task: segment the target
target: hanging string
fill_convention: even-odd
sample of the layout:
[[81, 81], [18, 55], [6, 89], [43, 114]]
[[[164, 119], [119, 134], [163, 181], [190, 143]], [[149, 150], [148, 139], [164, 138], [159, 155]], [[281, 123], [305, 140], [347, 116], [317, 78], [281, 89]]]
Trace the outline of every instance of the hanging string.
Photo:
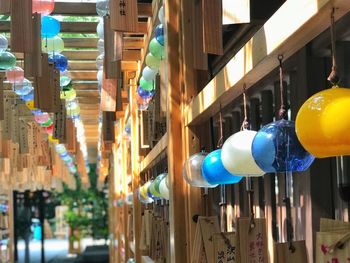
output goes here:
[[223, 127], [222, 112], [222, 108], [220, 103], [219, 119], [219, 131], [220, 135], [219, 133], [220, 136], [218, 141], [217, 148], [222, 148], [223, 142]]
[[332, 70], [330, 74], [327, 79], [329, 81], [333, 84], [331, 85], [337, 85], [339, 81], [339, 78], [337, 74], [337, 70], [336, 53], [336, 46], [335, 19], [334, 15], [335, 11], [335, 8], [333, 8], [331, 14], [331, 24], [330, 28], [331, 34], [331, 43], [332, 61]]
[[247, 114], [247, 106], [246, 89], [246, 84], [244, 84], [243, 87], [243, 96], [244, 114], [244, 118], [241, 126], [241, 130], [245, 130], [248, 129], [249, 125]]
[[283, 78], [284, 80], [283, 72], [283, 68], [282, 63], [283, 59], [283, 55], [279, 55], [278, 57], [279, 63], [279, 71], [280, 89], [280, 102], [279, 117], [280, 119], [284, 118], [286, 113], [286, 109], [284, 101], [284, 87]]
[[[247, 188], [248, 198], [249, 205], [250, 211], [250, 226], [249, 233], [254, 227], [255, 229], [255, 221], [254, 204], [254, 191], [251, 186], [252, 181], [252, 179], [248, 177], [246, 178], [247, 184], [248, 185], [249, 183], [249, 191]], [[248, 189], [248, 186], [247, 187]]]
[[287, 242], [289, 242], [289, 250], [293, 253], [294, 253], [296, 249], [294, 245], [293, 244], [294, 234], [291, 212], [291, 201], [290, 196], [291, 198], [291, 193], [290, 189], [292, 186], [292, 173], [290, 172], [286, 172], [285, 175], [285, 196], [283, 200], [285, 204], [286, 208], [286, 217], [287, 237]]

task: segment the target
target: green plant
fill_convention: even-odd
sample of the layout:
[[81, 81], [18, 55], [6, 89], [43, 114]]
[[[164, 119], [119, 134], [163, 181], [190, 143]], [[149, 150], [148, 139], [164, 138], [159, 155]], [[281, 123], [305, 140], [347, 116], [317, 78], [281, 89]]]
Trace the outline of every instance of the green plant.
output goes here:
[[90, 171], [89, 176], [91, 187], [87, 189], [82, 188], [81, 181], [79, 175], [75, 176], [77, 186], [75, 190], [71, 190], [65, 185], [63, 193], [57, 194], [57, 198], [60, 200], [62, 204], [67, 206], [68, 208], [65, 218], [72, 231], [73, 235], [70, 238], [77, 239], [81, 238], [75, 236], [73, 232], [78, 231], [83, 236], [89, 235], [96, 239], [107, 239], [108, 235], [108, 216], [107, 212], [108, 204], [108, 199], [103, 192], [98, 191], [96, 181], [97, 183], [96, 165], [90, 165]]

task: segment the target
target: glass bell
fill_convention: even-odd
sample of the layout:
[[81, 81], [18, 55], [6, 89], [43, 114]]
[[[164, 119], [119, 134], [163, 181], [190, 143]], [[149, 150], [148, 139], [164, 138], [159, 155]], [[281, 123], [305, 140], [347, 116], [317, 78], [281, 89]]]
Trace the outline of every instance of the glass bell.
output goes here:
[[150, 41], [149, 48], [149, 49], [152, 55], [157, 58], [161, 60], [165, 57], [165, 53], [164, 46], [160, 44], [156, 38], [154, 38]]
[[167, 177], [163, 178], [164, 179], [160, 181], [159, 188], [160, 195], [163, 199], [168, 200], [170, 199], [170, 196], [169, 189], [166, 183], [166, 178]]
[[54, 63], [55, 68], [59, 69], [62, 73], [63, 72], [68, 68], [68, 60], [64, 55], [60, 54], [53, 54], [55, 55], [51, 55], [48, 57], [48, 61]]
[[323, 158], [337, 156], [350, 155], [350, 138], [349, 134], [350, 128], [349, 107], [350, 103], [350, 89], [346, 88], [334, 87], [333, 88], [321, 91], [309, 98], [301, 107], [296, 118], [296, 133], [303, 147], [313, 155], [318, 158]]
[[153, 89], [152, 91], [144, 90], [140, 85], [137, 90], [138, 95], [143, 99], [147, 100], [148, 99], [153, 97], [155, 93], [155, 92]]
[[13, 68], [16, 64], [16, 58], [12, 53], [5, 51], [0, 53], [0, 70], [7, 70]]
[[164, 29], [163, 24], [160, 24], [156, 27], [155, 32], [155, 37], [158, 42], [163, 46], [164, 46]]
[[282, 119], [268, 124], [258, 131], [254, 139], [252, 146], [253, 157], [261, 169], [267, 173], [280, 172], [301, 172], [307, 170], [314, 160], [314, 157], [307, 152], [300, 143], [296, 135], [294, 122]]
[[159, 175], [154, 179], [156, 180], [153, 180], [150, 186], [150, 188], [149, 190], [152, 195], [156, 197], [161, 197], [161, 194], [159, 189], [159, 185], [161, 181], [165, 178], [166, 178], [167, 174], [168, 173], [163, 173]]
[[214, 188], [218, 185], [217, 184], [213, 185], [211, 184], [203, 177], [202, 172], [202, 165], [204, 160], [208, 153], [202, 152], [195, 154], [191, 156], [185, 161], [183, 169], [183, 176], [187, 183], [195, 187]]
[[221, 158], [221, 149], [218, 149], [208, 154], [205, 158], [203, 162], [202, 169], [202, 174], [204, 178], [208, 181], [208, 183], [215, 185], [220, 184], [234, 184], [239, 182], [242, 178], [241, 176], [237, 176], [233, 175], [227, 171], [223, 165]]
[[41, 36], [44, 38], [52, 38], [57, 35], [60, 31], [60, 22], [56, 19], [54, 17], [48, 16], [43, 16], [41, 20]]
[[236, 133], [230, 136], [225, 142], [222, 148], [221, 157], [223, 165], [229, 173], [240, 176], [252, 177], [253, 176], [262, 176], [264, 173], [264, 171], [260, 169], [253, 158], [251, 146], [256, 133], [255, 131], [248, 130], [244, 130]]

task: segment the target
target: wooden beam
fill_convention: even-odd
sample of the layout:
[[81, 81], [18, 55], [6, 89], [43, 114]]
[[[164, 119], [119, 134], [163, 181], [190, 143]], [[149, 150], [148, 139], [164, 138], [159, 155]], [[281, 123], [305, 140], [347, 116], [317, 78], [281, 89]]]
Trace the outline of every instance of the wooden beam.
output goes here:
[[[281, 7], [264, 25], [253, 37], [229, 62], [218, 74], [193, 100], [187, 107], [186, 125], [193, 125], [201, 123], [219, 111], [220, 105], [223, 107], [227, 105], [240, 94], [244, 83], [250, 87], [278, 66], [278, 62], [277, 58], [278, 54], [283, 54], [285, 60], [289, 57], [328, 27], [329, 27], [330, 14], [332, 6], [337, 8], [335, 14], [337, 20], [344, 15], [350, 10], [350, 1], [344, 0], [338, 0], [334, 1], [328, 0], [287, 0]], [[281, 31], [279, 25], [283, 24], [284, 30]], [[294, 19], [286, 19], [292, 15]], [[298, 14], [297, 19], [293, 15]]]
[[169, 134], [165, 133], [162, 138], [158, 141], [154, 148], [151, 150], [143, 160], [140, 165], [140, 172], [143, 172], [147, 169], [151, 167], [152, 163], [167, 149], [168, 139], [168, 135]]
[[97, 46], [98, 38], [94, 38], [90, 37], [89, 38], [81, 37], [77, 37], [75, 38], [62, 38], [64, 42], [65, 48], [96, 48]]
[[124, 37], [123, 40], [123, 48], [126, 49], [140, 49], [144, 47], [144, 38], [138, 37]]
[[123, 61], [137, 61], [141, 60], [141, 51], [139, 50], [124, 50], [123, 53]]
[[[96, 48], [97, 46], [98, 38], [93, 38], [91, 37], [87, 38], [81, 37], [78, 37], [74, 38], [63, 38], [65, 48]], [[124, 49], [139, 49], [143, 48], [143, 46], [144, 42], [143, 37], [124, 37], [123, 40], [123, 45]]]
[[142, 17], [151, 17], [153, 15], [152, 10], [152, 4], [150, 3], [138, 3], [138, 15]]
[[80, 71], [71, 70], [70, 72], [71, 76], [72, 79], [77, 80], [97, 80], [97, 71], [90, 70]]
[[96, 65], [96, 61], [90, 61], [84, 60], [86, 61], [80, 61], [72, 60], [68, 63], [70, 71], [71, 70], [95, 70], [97, 69]]
[[178, 91], [179, 87], [181, 90], [182, 78], [181, 71], [182, 59], [181, 57], [182, 53], [179, 47], [182, 47], [180, 38], [181, 32], [181, 0], [166, 0], [164, 5], [165, 7], [165, 23], [167, 26], [167, 59], [166, 63], [168, 64], [166, 87], [167, 85], [167, 115], [168, 153], [168, 167], [170, 195], [169, 215], [170, 235], [170, 262], [188, 262], [191, 260], [187, 258], [187, 230], [186, 213], [185, 209], [186, 205], [186, 198], [184, 191], [186, 182], [184, 180], [182, 174], [184, 158], [183, 157], [183, 132], [182, 97]]
[[[63, 2], [56, 2], [55, 4], [55, 8], [53, 14], [58, 15], [69, 15], [90, 16], [95, 16], [97, 15], [96, 10], [96, 3], [87, 3], [79, 2], [81, 3]], [[152, 11], [151, 4], [149, 3], [138, 3], [138, 16], [150, 16], [152, 15]]]
[[[69, 60], [78, 60], [82, 61], [85, 60], [96, 61], [96, 59], [99, 54], [100, 53], [96, 50], [70, 50], [66, 51], [63, 51], [62, 54], [66, 56]], [[126, 61], [136, 61], [140, 60], [141, 56], [141, 51], [139, 50], [123, 50], [123, 60]], [[15, 53], [17, 59], [23, 59], [23, 53]], [[132, 64], [124, 64], [127, 68], [135, 66]]]
[[96, 3], [85, 3], [59, 2], [55, 2], [55, 6], [53, 14], [58, 15], [69, 15], [90, 16], [95, 16], [97, 15], [96, 10]]
[[99, 104], [100, 99], [96, 97], [88, 97], [90, 98], [84, 97], [77, 97], [77, 98], [79, 102], [80, 105], [80, 103], [85, 104]]
[[[96, 34], [96, 32], [97, 22], [60, 22], [61, 28], [60, 33], [87, 33]], [[147, 32], [147, 23], [145, 22], [138, 22], [138, 31], [134, 34], [146, 34]], [[0, 24], [0, 32], [10, 32], [10, 21], [2, 21]]]
[[98, 89], [98, 85], [97, 81], [81, 81], [73, 80], [73, 86], [75, 90], [96, 90]]
[[79, 97], [99, 97], [99, 91], [97, 90], [76, 90], [78, 98]]
[[[95, 60], [91, 61], [85, 60], [80, 61], [73, 60], [69, 61], [69, 69], [72, 70], [96, 70], [96, 62]], [[129, 61], [122, 61], [121, 66], [121, 70], [124, 71], [134, 71], [138, 70], [138, 66], [137, 62]], [[20, 63], [17, 64], [20, 65]]]

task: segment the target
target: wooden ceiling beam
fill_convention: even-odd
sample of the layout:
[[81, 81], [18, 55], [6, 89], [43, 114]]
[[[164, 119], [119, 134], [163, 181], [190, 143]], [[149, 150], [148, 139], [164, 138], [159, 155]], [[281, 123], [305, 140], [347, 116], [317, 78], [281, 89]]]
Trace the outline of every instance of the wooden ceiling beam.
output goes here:
[[99, 97], [99, 91], [97, 90], [80, 90], [76, 89], [77, 95], [79, 97], [91, 97], [89, 96]]
[[71, 77], [72, 79], [77, 80], [97, 80], [97, 71], [95, 70], [83, 70], [85, 71], [79, 70], [81, 71], [76, 70], [72, 70], [70, 71]]
[[139, 50], [124, 50], [123, 53], [123, 61], [139, 61], [141, 58], [141, 51]]
[[[60, 22], [61, 28], [60, 33], [87, 33], [96, 34], [97, 22]], [[146, 34], [147, 32], [147, 22], [138, 22], [138, 30], [137, 34]], [[2, 21], [0, 24], [0, 32], [10, 32], [10, 21]]]
[[[55, 4], [55, 8], [53, 14], [58, 15], [56, 14], [63, 15], [70, 15], [89, 16], [97, 16], [96, 9], [96, 3], [74, 3], [60, 2], [56, 2]], [[149, 3], [138, 3], [138, 16], [144, 17], [148, 17], [152, 15], [152, 5]]]

